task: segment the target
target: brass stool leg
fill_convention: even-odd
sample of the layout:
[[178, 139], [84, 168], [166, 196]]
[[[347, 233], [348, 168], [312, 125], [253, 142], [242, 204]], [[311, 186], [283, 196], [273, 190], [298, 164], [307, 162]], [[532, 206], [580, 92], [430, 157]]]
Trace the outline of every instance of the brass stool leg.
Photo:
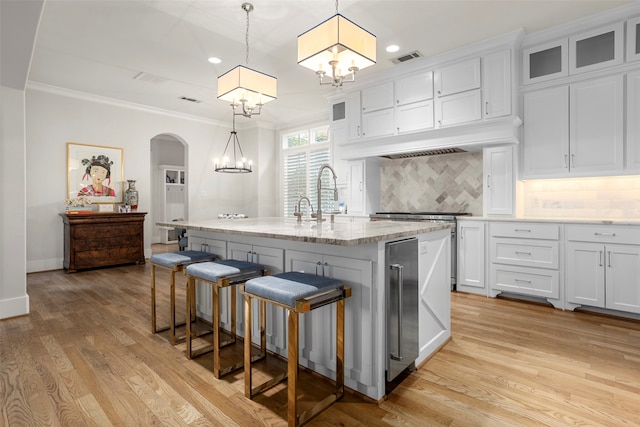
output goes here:
[[289, 427], [293, 427], [297, 426], [297, 390], [298, 368], [298, 340], [299, 318], [298, 313], [292, 310], [287, 310], [288, 328], [288, 423]]
[[252, 321], [251, 298], [246, 292], [244, 295], [244, 370], [245, 392], [245, 397], [251, 399], [252, 395], [252, 377], [251, 354], [251, 325]]
[[336, 347], [336, 400], [340, 399], [344, 394], [344, 337], [345, 315], [345, 299], [337, 300], [336, 315], [336, 338], [337, 340]]
[[236, 343], [236, 316], [237, 312], [236, 305], [237, 301], [236, 296], [237, 288], [236, 286], [232, 286], [227, 288], [231, 295], [231, 305], [230, 309], [231, 321], [231, 343]]
[[171, 270], [170, 287], [170, 334], [171, 344], [176, 346], [175, 325], [175, 319], [176, 315], [175, 308], [175, 299], [176, 301], [175, 292], [175, 270]]
[[215, 284], [211, 282], [212, 292], [212, 322], [213, 336], [213, 370], [215, 378], [220, 378], [220, 302], [220, 288]]
[[266, 342], [266, 303], [263, 299], [259, 301], [260, 317], [260, 355], [259, 359], [266, 357], [266, 347], [267, 349]]
[[188, 319], [186, 323], [186, 355], [187, 359], [191, 359], [192, 355], [192, 339], [191, 322], [192, 316], [195, 312], [195, 278], [189, 276], [187, 284], [187, 288], [186, 317]]
[[152, 263], [151, 270], [151, 315], [152, 333], [157, 333], [156, 314], [156, 275], [155, 273], [156, 265]]

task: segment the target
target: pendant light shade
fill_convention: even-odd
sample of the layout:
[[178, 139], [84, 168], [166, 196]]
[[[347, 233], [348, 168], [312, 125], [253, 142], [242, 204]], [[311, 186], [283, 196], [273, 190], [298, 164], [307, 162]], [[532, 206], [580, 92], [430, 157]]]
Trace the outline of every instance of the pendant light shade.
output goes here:
[[[277, 93], [277, 78], [242, 65], [239, 65], [218, 77], [218, 84], [217, 95], [218, 99], [229, 102], [232, 106], [241, 105], [241, 112], [235, 113], [247, 117], [260, 114], [262, 106], [267, 103], [276, 99]], [[248, 66], [249, 60], [249, 14], [254, 8], [252, 4], [248, 3], [244, 3], [240, 6], [246, 13], [246, 21], [245, 44], [246, 46], [245, 61]]]
[[[355, 72], [376, 64], [376, 37], [369, 32], [338, 13], [336, 1], [336, 15], [304, 33], [298, 37], [298, 64], [315, 71], [320, 79], [320, 84], [330, 84], [341, 87], [343, 82], [355, 80]], [[328, 71], [331, 75], [327, 75]]]

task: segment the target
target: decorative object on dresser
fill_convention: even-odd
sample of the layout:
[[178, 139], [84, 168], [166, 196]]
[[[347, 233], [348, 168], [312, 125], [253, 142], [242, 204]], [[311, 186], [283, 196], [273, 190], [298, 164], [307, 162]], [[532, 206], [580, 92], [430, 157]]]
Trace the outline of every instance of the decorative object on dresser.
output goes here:
[[147, 212], [135, 212], [131, 213], [95, 213], [83, 215], [72, 215], [65, 213], [60, 214], [63, 220], [64, 228], [64, 252], [63, 267], [69, 273], [77, 270], [133, 263], [144, 264], [144, 218]]
[[138, 191], [135, 186], [136, 180], [127, 180], [128, 186], [127, 191], [126, 189], [125, 194], [124, 201], [125, 205], [130, 206], [132, 210], [136, 210], [138, 206], [139, 195]]
[[123, 203], [123, 149], [111, 147], [80, 144], [69, 142], [67, 146], [67, 172], [68, 176], [67, 189], [67, 198], [71, 199], [86, 196], [91, 203]]

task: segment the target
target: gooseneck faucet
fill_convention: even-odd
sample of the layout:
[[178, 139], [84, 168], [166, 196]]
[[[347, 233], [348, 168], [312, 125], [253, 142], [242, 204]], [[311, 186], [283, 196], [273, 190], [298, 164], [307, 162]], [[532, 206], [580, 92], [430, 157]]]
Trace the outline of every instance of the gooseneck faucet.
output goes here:
[[334, 171], [330, 165], [325, 164], [320, 167], [318, 174], [316, 186], [317, 188], [317, 201], [316, 218], [317, 222], [323, 222], [322, 213], [322, 190], [332, 190], [329, 188], [322, 188], [322, 183], [321, 178], [323, 173], [325, 169], [329, 169], [333, 175], [334, 185], [333, 191], [334, 193], [334, 201], [338, 201], [337, 177]]
[[311, 211], [311, 216], [314, 217], [315, 213], [314, 215], [313, 207], [309, 198], [305, 196], [301, 196], [303, 197], [300, 197], [294, 211], [294, 216], [296, 216], [298, 222], [301, 222], [302, 215], [301, 206], [301, 201], [306, 200]]

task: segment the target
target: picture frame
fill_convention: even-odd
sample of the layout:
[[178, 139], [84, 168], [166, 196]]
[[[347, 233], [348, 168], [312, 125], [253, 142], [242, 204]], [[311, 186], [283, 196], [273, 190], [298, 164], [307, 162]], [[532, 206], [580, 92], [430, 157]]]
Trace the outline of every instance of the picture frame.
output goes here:
[[114, 212], [114, 204], [107, 203], [103, 203], [98, 205], [98, 212], [101, 213], [110, 213]]
[[124, 176], [123, 149], [114, 147], [92, 145], [67, 142], [67, 173], [68, 177], [67, 188], [67, 198], [72, 199], [83, 195], [87, 195], [92, 204], [100, 204], [107, 203], [111, 204], [123, 202], [124, 186]]

